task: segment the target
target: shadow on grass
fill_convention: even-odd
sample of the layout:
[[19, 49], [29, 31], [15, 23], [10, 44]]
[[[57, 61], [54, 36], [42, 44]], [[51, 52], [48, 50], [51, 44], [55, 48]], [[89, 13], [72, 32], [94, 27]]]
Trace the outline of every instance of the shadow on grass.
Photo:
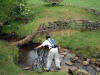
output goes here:
[[57, 5], [48, 4], [43, 5], [46, 7], [61, 7], [66, 5], [55, 4]]

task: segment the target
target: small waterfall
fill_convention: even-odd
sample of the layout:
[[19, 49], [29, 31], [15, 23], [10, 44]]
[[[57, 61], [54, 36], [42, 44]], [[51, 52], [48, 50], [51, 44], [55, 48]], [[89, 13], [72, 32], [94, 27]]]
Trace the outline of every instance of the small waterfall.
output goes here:
[[38, 59], [38, 56], [37, 51], [32, 50], [32, 51], [29, 52], [27, 56], [26, 64], [29, 66], [32, 66], [33, 62], [33, 60], [34, 60]]
[[28, 53], [26, 63], [27, 65], [32, 67], [32, 70], [37, 71], [37, 68], [41, 68], [39, 69], [44, 70], [42, 69], [46, 67], [47, 57], [48, 51], [42, 49], [41, 51], [37, 53], [38, 52], [33, 50]]

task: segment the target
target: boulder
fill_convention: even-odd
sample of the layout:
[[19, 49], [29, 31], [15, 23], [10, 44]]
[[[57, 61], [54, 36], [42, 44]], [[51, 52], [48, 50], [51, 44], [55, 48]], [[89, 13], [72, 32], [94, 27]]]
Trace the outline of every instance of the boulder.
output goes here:
[[66, 56], [67, 52], [62, 52], [64, 53], [59, 53], [62, 55]]
[[90, 59], [87, 59], [88, 62], [90, 62]]
[[95, 68], [97, 69], [95, 70], [100, 71], [100, 68], [98, 67]]
[[97, 60], [95, 63], [99, 68], [100, 66], [100, 61]]
[[73, 55], [72, 61], [77, 61], [78, 59], [78, 57], [74, 57]]
[[79, 69], [75, 66], [73, 66], [72, 69], [72, 71], [77, 71]]
[[77, 55], [73, 54], [72, 54], [71, 58], [74, 59], [75, 59], [75, 56]]
[[77, 75], [92, 75], [90, 73], [85, 70], [81, 69], [80, 69], [76, 71]]
[[68, 49], [63, 49], [63, 52], [69, 52]]
[[54, 72], [55, 72], [55, 68], [54, 70], [53, 68], [49, 71]]
[[59, 53], [62, 53], [63, 51], [64, 50], [59, 50]]
[[25, 67], [24, 70], [30, 70], [32, 68], [30, 67]]
[[87, 61], [83, 61], [83, 65], [87, 66], [88, 64], [89, 66], [89, 62]]
[[66, 66], [62, 66], [60, 72], [68, 72], [68, 67]]
[[68, 61], [64, 64], [71, 66], [72, 64], [72, 62], [70, 61]]
[[90, 63], [94, 64], [96, 61], [96, 59], [90, 59]]
[[64, 55], [61, 55], [61, 58], [64, 58]]

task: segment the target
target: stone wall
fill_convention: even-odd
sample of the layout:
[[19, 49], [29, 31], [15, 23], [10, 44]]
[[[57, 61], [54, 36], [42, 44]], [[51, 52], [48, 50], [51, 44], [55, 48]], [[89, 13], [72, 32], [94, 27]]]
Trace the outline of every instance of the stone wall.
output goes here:
[[100, 29], [100, 22], [96, 21], [82, 20], [75, 20], [70, 19], [66, 20], [60, 20], [52, 22], [48, 22], [48, 24], [44, 24], [46, 23], [40, 25], [40, 26], [37, 31], [38, 32], [41, 34], [46, 33], [44, 32], [48, 33], [49, 32], [58, 30], [63, 29], [73, 29], [77, 30], [77, 29], [81, 31], [94, 31], [92, 30], [99, 31]]

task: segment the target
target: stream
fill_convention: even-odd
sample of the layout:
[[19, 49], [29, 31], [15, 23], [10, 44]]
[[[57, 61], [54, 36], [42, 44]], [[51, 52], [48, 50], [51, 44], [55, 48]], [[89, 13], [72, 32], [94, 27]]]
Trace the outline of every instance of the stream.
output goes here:
[[[32, 70], [33, 70], [37, 72], [37, 68], [40, 68], [43, 72], [43, 68], [47, 67], [46, 66], [47, 61], [45, 60], [47, 60], [48, 50], [44, 50], [46, 49], [44, 48], [38, 51], [39, 52], [32, 50], [31, 50], [24, 52], [26, 51], [23, 52], [21, 57], [20, 58], [20, 67], [24, 68], [22, 67], [25, 66], [23, 67], [28, 66], [32, 67], [29, 69]], [[93, 67], [93, 64], [90, 64], [86, 66], [82, 64], [81, 60], [78, 59], [78, 60], [74, 62], [72, 61], [73, 53], [67, 51], [65, 55], [64, 53], [64, 57], [61, 52], [60, 55], [61, 67], [65, 66], [69, 67], [67, 68], [71, 70], [74, 68], [72, 67], [77, 67], [79, 69], [83, 69], [90, 73], [92, 75], [96, 75], [98, 71]], [[53, 68], [55, 72], [56, 68], [54, 61], [53, 60], [51, 67], [52, 70]], [[70, 64], [66, 64], [66, 62], [71, 62], [71, 66]]]

